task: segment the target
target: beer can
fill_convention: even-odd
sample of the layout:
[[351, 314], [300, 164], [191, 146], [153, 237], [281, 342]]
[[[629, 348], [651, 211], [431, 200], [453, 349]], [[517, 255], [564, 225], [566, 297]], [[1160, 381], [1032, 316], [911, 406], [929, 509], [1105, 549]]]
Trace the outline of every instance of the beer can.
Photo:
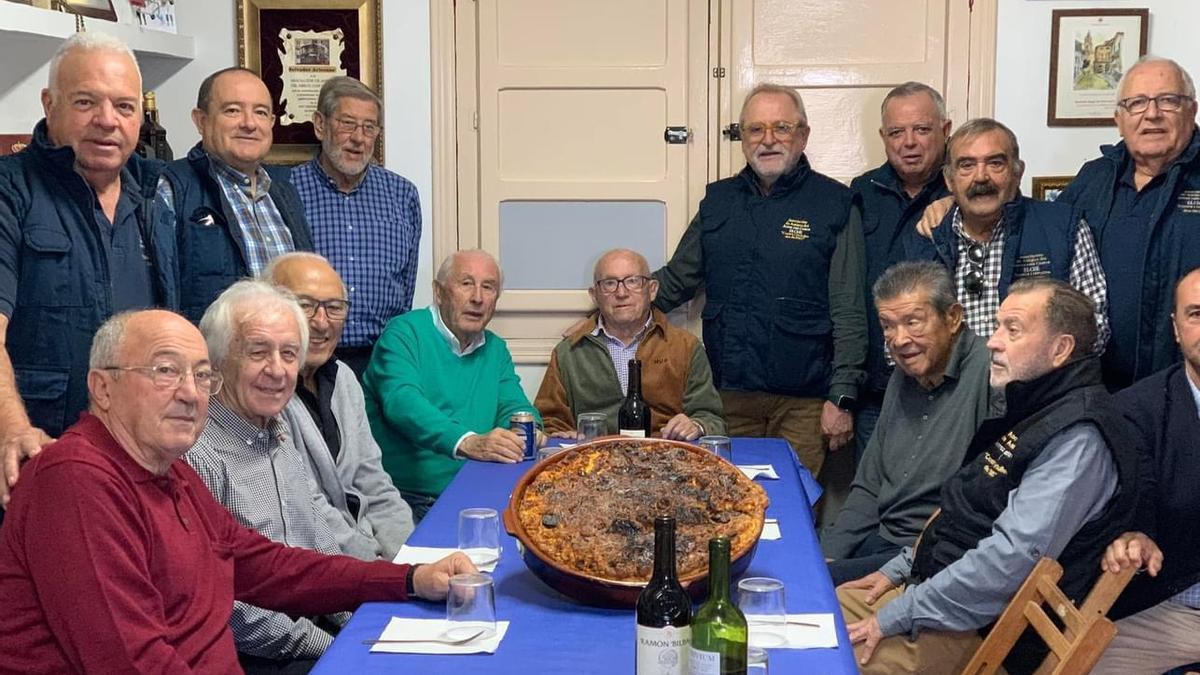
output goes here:
[[528, 460], [533, 460], [536, 456], [536, 428], [533, 414], [530, 412], [522, 411], [513, 414], [510, 418], [510, 430], [519, 436], [523, 435], [525, 444], [523, 459]]

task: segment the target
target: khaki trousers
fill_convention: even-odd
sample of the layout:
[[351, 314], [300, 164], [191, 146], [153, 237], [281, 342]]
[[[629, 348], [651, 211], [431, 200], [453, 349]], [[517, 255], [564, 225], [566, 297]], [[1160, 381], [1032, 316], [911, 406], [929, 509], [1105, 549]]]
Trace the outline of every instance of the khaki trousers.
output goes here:
[[801, 398], [758, 392], [720, 390], [728, 436], [759, 437], [782, 437], [787, 440], [803, 464], [814, 477], [818, 477], [825, 459], [827, 447], [821, 433], [820, 420], [824, 399]]
[[1141, 612], [1114, 622], [1118, 632], [1092, 671], [1093, 675], [1157, 675], [1173, 668], [1200, 662], [1200, 611], [1171, 601], [1165, 601]]
[[[971, 659], [982, 641], [976, 631], [956, 632], [922, 631], [916, 641], [909, 640], [906, 635], [889, 636], [880, 641], [869, 662], [858, 666], [862, 675], [895, 675], [904, 674], [937, 675], [958, 675]], [[865, 603], [866, 590], [839, 587], [836, 592], [847, 625], [874, 616], [879, 609], [902, 594], [904, 585], [882, 594], [872, 606]], [[855, 646], [856, 661], [861, 660], [862, 642]]]

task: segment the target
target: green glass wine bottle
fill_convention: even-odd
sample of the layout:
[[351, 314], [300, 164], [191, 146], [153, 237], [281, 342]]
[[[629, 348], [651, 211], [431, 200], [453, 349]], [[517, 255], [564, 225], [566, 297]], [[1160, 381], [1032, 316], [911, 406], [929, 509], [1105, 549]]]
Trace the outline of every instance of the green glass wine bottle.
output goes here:
[[690, 674], [695, 675], [745, 675], [747, 668], [748, 627], [745, 616], [730, 598], [730, 539], [719, 537], [709, 540], [709, 598], [697, 609], [692, 622], [692, 639], [689, 655]]

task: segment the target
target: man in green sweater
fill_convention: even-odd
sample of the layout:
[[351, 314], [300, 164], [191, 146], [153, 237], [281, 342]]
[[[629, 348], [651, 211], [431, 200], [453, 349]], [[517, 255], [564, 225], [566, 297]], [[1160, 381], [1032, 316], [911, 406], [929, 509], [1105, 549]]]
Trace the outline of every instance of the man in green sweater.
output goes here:
[[540, 428], [541, 418], [523, 392], [504, 339], [485, 329], [494, 314], [502, 283], [499, 267], [493, 256], [479, 250], [457, 251], [442, 261], [433, 284], [435, 303], [426, 309], [409, 312], [391, 320], [379, 337], [363, 380], [367, 413], [374, 436], [382, 450], [383, 464], [419, 522], [467, 459], [511, 463], [521, 461], [525, 440], [508, 429], [511, 414], [522, 411], [532, 412]]

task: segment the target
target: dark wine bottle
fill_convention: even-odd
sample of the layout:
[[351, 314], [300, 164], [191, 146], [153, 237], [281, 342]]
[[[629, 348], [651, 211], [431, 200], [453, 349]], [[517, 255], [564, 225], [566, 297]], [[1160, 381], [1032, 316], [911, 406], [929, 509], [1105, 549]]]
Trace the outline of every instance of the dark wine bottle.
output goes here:
[[143, 102], [143, 119], [139, 134], [139, 139], [136, 149], [137, 154], [143, 158], [167, 161], [173, 160], [173, 152], [168, 143], [166, 131], [159, 122], [155, 92], [149, 91], [144, 93]]
[[661, 516], [655, 519], [655, 548], [653, 576], [638, 598], [636, 612], [636, 675], [687, 675], [688, 669], [687, 657], [690, 638], [691, 600], [678, 581], [676, 569], [675, 522], [673, 517]]
[[689, 653], [689, 667], [691, 675], [745, 675], [747, 667], [748, 627], [744, 613], [730, 600], [730, 539], [719, 537], [709, 540], [709, 597], [697, 610], [692, 626], [692, 641]]
[[634, 437], [651, 437], [651, 412], [649, 406], [642, 397], [641, 388], [641, 361], [637, 359], [631, 359], [628, 363], [628, 386], [626, 395], [620, 407], [618, 414], [619, 433], [623, 436]]

